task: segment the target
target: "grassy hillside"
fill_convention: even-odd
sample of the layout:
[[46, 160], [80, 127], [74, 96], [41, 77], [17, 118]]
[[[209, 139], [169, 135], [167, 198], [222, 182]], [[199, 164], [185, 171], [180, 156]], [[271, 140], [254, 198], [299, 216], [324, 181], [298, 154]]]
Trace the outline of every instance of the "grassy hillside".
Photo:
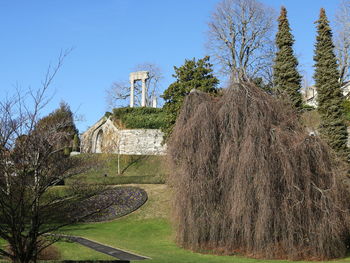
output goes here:
[[[169, 220], [171, 212], [170, 197], [170, 193], [169, 188], [165, 185], [136, 185], [145, 189], [149, 196], [149, 201], [140, 209], [125, 217], [110, 222], [91, 224], [81, 224], [67, 228], [63, 231], [68, 234], [83, 236], [90, 239], [109, 245], [120, 248], [146, 256], [153, 258], [144, 262], [155, 263], [176, 263], [180, 262], [185, 263], [217, 263], [226, 263], [239, 262], [243, 263], [258, 262], [269, 262], [280, 263], [289, 261], [269, 260], [260, 260], [245, 258], [239, 255], [229, 256], [219, 256], [196, 253], [177, 247], [174, 241], [174, 233]], [[75, 244], [65, 243], [60, 243], [59, 246], [62, 252], [63, 258], [70, 259], [108, 259], [109, 257], [102, 254], [98, 255], [94, 252], [86, 253]], [[330, 262], [350, 262], [350, 257]]]
[[[78, 224], [61, 229], [61, 233], [80, 236], [108, 245], [152, 258], [153, 259], [144, 261], [151, 263], [241, 263], [269, 262], [276, 263], [285, 263], [289, 261], [275, 260], [260, 260], [243, 257], [239, 255], [224, 256], [210, 255], [204, 250], [202, 254], [179, 248], [174, 241], [175, 235], [171, 223], [171, 190], [164, 184], [130, 184], [133, 186], [137, 186], [146, 190], [148, 195], [148, 201], [138, 210], [124, 217], [108, 222]], [[164, 166], [164, 158], [155, 156], [143, 159], [126, 171], [124, 175], [116, 175], [116, 156], [105, 154], [95, 154], [93, 155], [82, 155], [78, 158], [91, 158], [91, 163], [96, 163], [95, 167], [86, 173], [78, 176], [78, 178], [83, 179], [91, 183], [101, 183], [108, 184], [117, 182], [121, 182], [121, 178], [127, 178], [126, 181], [141, 180], [152, 180], [157, 176], [163, 180], [166, 173]], [[75, 243], [59, 242], [56, 245], [60, 252], [62, 259], [71, 260], [113, 260], [114, 258], [87, 248]], [[129, 164], [133, 157], [123, 156], [122, 157], [124, 167]], [[349, 257], [329, 262], [337, 262], [350, 263], [350, 255]], [[61, 186], [54, 190], [60, 193], [64, 190], [65, 186]], [[102, 175], [105, 173], [109, 174], [107, 178]], [[72, 183], [72, 180], [65, 183]], [[0, 246], [4, 244], [0, 241]], [[306, 261], [298, 261], [302, 263]]]
[[119, 184], [129, 184], [133, 183], [144, 184], [155, 184], [164, 183], [167, 172], [165, 166], [165, 156], [150, 156], [128, 155], [120, 155], [119, 164], [119, 169], [122, 174], [118, 174], [118, 154], [104, 154], [82, 154], [73, 158], [86, 158], [91, 165], [91, 169], [84, 173], [76, 176], [74, 178], [66, 180], [66, 184], [74, 183], [75, 180], [82, 180], [88, 183], [95, 184], [110, 184], [114, 185]]

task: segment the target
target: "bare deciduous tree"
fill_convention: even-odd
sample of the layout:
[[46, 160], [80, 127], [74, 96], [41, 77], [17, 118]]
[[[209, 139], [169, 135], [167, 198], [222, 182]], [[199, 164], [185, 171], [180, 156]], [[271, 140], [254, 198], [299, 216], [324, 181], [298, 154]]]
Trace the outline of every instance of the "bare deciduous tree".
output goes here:
[[64, 196], [55, 194], [52, 189], [63, 180], [80, 172], [87, 167], [82, 158], [70, 158], [64, 155], [63, 149], [56, 147], [67, 135], [66, 127], [71, 126], [72, 118], [62, 118], [56, 122], [51, 122], [46, 125], [38, 125], [41, 111], [48, 101], [45, 94], [53, 79], [69, 51], [61, 53], [56, 66], [49, 68], [40, 89], [30, 91], [21, 96], [19, 92], [15, 96], [0, 102], [0, 238], [7, 242], [9, 249], [0, 248], [0, 255], [9, 258], [14, 262], [36, 262], [37, 257], [40, 252], [58, 239], [49, 234], [63, 226], [71, 224], [87, 216], [89, 212], [74, 214], [78, 207], [83, 207], [83, 201], [100, 191], [100, 188], [78, 187], [76, 183]]
[[[147, 62], [135, 66], [134, 71], [149, 71], [149, 78], [146, 82], [147, 93], [146, 98], [146, 106], [152, 106], [153, 98], [158, 98], [161, 81], [163, 77], [161, 69], [155, 64]], [[125, 106], [126, 101], [130, 96], [130, 83], [126, 81], [115, 81], [108, 90], [106, 88], [106, 99], [107, 107], [110, 109], [120, 106]], [[142, 91], [140, 82], [135, 82], [135, 105], [141, 105], [141, 91]]]
[[336, 13], [335, 18], [336, 29], [335, 42], [335, 47], [336, 54], [338, 61], [340, 73], [340, 83], [344, 84], [345, 81], [349, 78], [350, 74], [349, 70], [350, 68], [350, 0], [343, 0], [340, 4]]
[[[115, 81], [117, 82], [113, 82], [110, 88], [106, 89], [106, 99], [107, 109], [111, 109], [115, 108], [119, 106], [125, 106], [126, 100], [126, 99], [130, 97], [130, 85], [128, 82], [124, 81]], [[140, 104], [139, 97], [140, 96], [136, 96], [135, 100], [135, 104], [138, 105]], [[137, 86], [136, 88], [135, 86], [135, 93], [139, 95], [140, 91]]]
[[146, 105], [148, 106], [152, 106], [153, 97], [154, 98], [158, 98], [159, 96], [161, 82], [163, 78], [163, 75], [161, 70], [160, 67], [155, 64], [147, 62], [145, 63], [139, 64], [133, 69], [136, 71], [148, 71], [149, 73], [149, 78], [146, 83], [147, 92], [146, 101]]
[[256, 0], [223, 0], [218, 5], [209, 23], [208, 40], [207, 45], [212, 57], [216, 59], [217, 63], [221, 66], [222, 73], [229, 74], [234, 81], [239, 81], [252, 79], [256, 77], [264, 77], [268, 72], [267, 68], [273, 64], [274, 52], [272, 36], [275, 18], [275, 13], [273, 9], [264, 5]]

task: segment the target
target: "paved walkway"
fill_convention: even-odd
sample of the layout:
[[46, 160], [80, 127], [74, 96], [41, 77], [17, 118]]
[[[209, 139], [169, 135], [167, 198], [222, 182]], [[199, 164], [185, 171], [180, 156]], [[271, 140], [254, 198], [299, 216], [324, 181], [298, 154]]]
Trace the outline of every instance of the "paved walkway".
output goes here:
[[127, 261], [140, 260], [150, 259], [150, 258], [138, 255], [115, 248], [98, 243], [85, 238], [73, 236], [60, 235], [60, 236], [68, 239], [74, 242], [78, 243], [82, 245], [90, 248], [96, 251], [109, 255], [118, 259]]

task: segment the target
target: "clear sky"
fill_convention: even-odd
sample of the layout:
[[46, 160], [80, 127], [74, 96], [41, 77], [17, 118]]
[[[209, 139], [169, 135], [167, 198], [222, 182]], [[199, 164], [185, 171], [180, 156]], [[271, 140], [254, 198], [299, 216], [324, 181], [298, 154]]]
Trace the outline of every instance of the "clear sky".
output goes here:
[[[128, 81], [129, 74], [136, 65], [145, 62], [155, 63], [162, 69], [164, 76], [162, 87], [164, 91], [172, 81], [173, 65], [181, 66], [186, 58], [203, 58], [207, 52], [205, 48], [207, 24], [218, 0], [30, 0], [0, 0], [0, 100], [6, 93], [11, 94], [16, 84], [24, 89], [39, 87], [49, 63], [56, 60], [60, 50], [74, 47], [74, 51], [69, 55], [50, 88], [49, 95], [54, 95], [46, 110], [45, 114], [57, 108], [60, 101], [64, 100], [70, 105], [73, 112], [85, 116], [85, 121], [76, 123], [81, 133], [98, 120], [106, 112], [105, 91], [113, 81]], [[295, 47], [303, 72], [311, 81], [313, 72], [313, 53], [315, 38], [315, 23], [321, 7], [325, 7], [329, 20], [333, 19], [339, 0], [260, 0], [264, 3], [275, 8], [278, 14], [281, 5], [286, 6], [290, 23], [296, 40]]]

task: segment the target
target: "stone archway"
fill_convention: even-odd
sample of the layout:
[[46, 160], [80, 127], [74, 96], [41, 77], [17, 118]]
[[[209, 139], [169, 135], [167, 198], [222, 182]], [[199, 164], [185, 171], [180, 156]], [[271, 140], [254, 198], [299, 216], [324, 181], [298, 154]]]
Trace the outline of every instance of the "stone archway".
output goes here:
[[96, 137], [95, 146], [95, 153], [102, 153], [102, 149], [103, 135], [103, 130], [101, 130], [103, 129], [99, 130]]

